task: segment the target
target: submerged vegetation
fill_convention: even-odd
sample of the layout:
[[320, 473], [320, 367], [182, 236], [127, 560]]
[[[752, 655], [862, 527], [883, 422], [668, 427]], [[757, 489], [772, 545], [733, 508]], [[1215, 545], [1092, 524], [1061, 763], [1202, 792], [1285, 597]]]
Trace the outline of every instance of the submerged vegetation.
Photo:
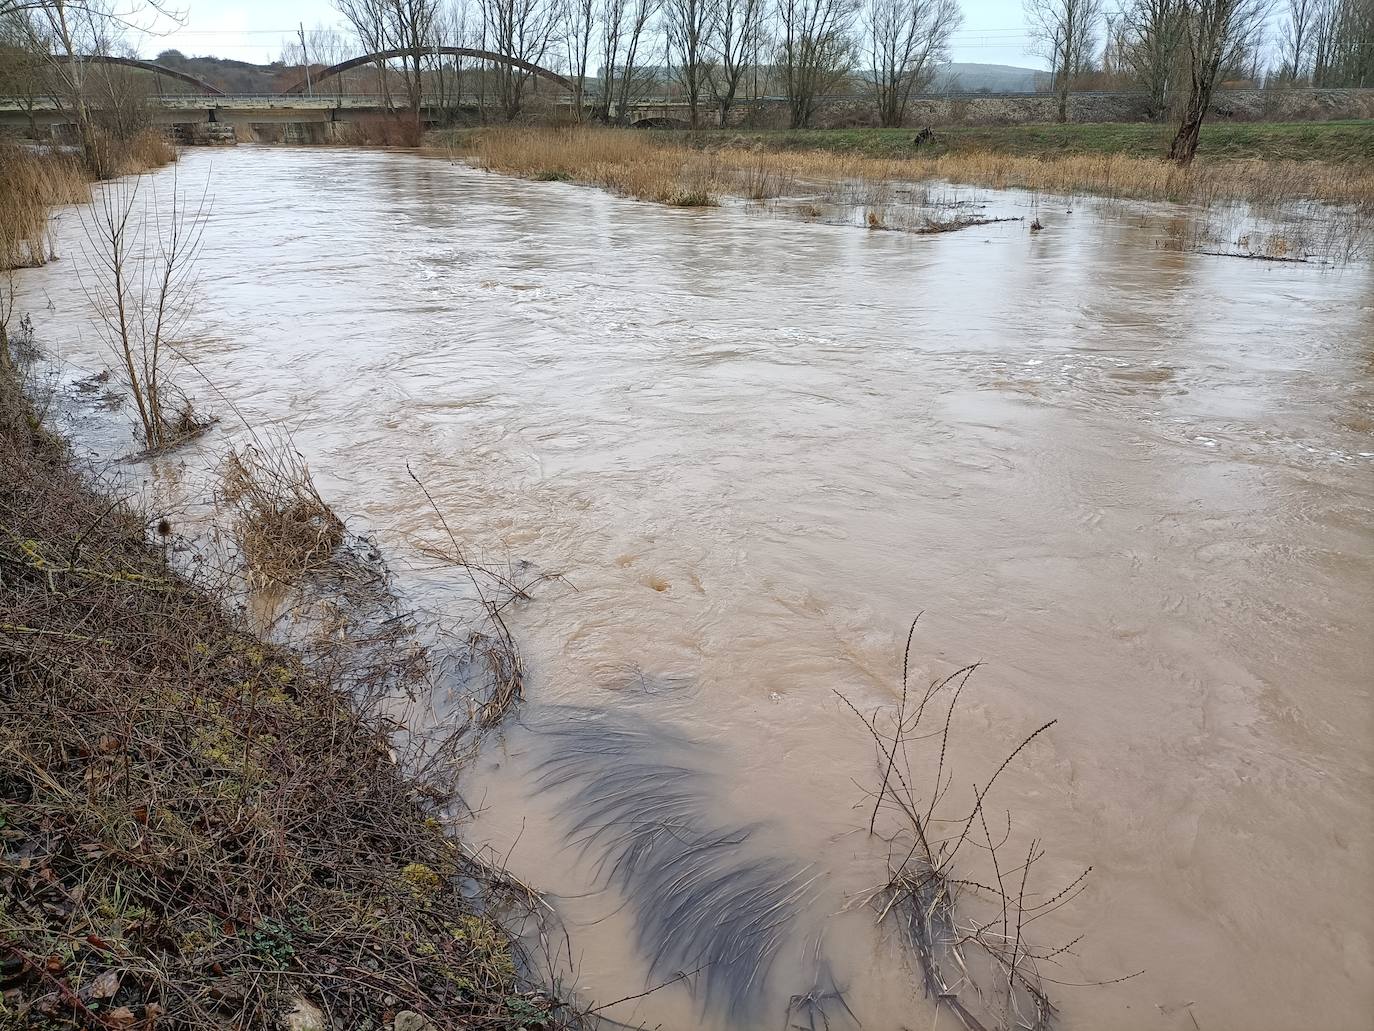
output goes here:
[[[997, 781], [1021, 753], [1056, 722], [1051, 720], [1027, 735], [980, 784], [975, 781], [968, 803], [955, 803], [951, 731], [960, 697], [980, 664], [966, 666], [930, 682], [917, 699], [912, 690], [909, 658], [919, 616], [911, 625], [904, 650], [900, 699], [893, 711], [865, 716], [843, 695], [838, 696], [871, 734], [881, 777], [867, 829], [890, 843], [889, 880], [871, 891], [864, 900], [881, 922], [893, 921], [916, 958], [926, 995], [952, 1012], [966, 1031], [1047, 1031], [1056, 1014], [1041, 967], [1070, 951], [1077, 941], [1050, 948], [1033, 942], [1028, 923], [1069, 903], [1083, 891], [1091, 868], [1050, 892], [1041, 892], [1030, 874], [1044, 854], [1043, 843], [1032, 838], [1023, 857], [1006, 855], [1013, 830], [1011, 813], [989, 823], [988, 796]], [[970, 852], [981, 853], [982, 863], [970, 869]]]

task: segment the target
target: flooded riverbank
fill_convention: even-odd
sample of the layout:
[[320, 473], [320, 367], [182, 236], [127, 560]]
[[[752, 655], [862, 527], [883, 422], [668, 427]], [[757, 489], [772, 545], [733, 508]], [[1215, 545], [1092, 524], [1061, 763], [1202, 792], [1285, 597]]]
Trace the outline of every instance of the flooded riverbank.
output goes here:
[[[570, 981], [601, 1002], [644, 991], [657, 977], [628, 904], [585, 849], [565, 797], [540, 783], [561, 706], [647, 721], [685, 750], [706, 827], [751, 829], [747, 853], [812, 886], [760, 1004], [770, 1023], [816, 980], [806, 947], [823, 934], [835, 984], [866, 1027], [930, 1021], [893, 933], [873, 930], [871, 913], [832, 914], [883, 877], [888, 852], [865, 833], [876, 766], [866, 732], [834, 692], [866, 711], [896, 702], [907, 623], [924, 610], [913, 656], [917, 683], [982, 659], [953, 738], [960, 781], [984, 780], [1029, 729], [1060, 718], [999, 787], [996, 809], [1014, 812], [1016, 841], [1044, 839], [1047, 885], [1095, 866], [1086, 896], [1036, 927], [1045, 942], [1089, 935], [1050, 977], [1074, 983], [1145, 974], [1101, 989], [1052, 988], [1067, 1028], [1359, 1026], [1374, 996], [1374, 827], [1370, 818], [1374, 585], [1374, 277], [1363, 263], [1333, 270], [1196, 255], [1163, 248], [1177, 209], [1082, 200], [1055, 210], [1039, 234], [1014, 221], [929, 238], [807, 223], [736, 210], [669, 210], [562, 183], [524, 183], [413, 154], [243, 149], [185, 156], [182, 182], [209, 176], [212, 203], [190, 353], [207, 379], [257, 425], [286, 424], [328, 498], [355, 524], [375, 530], [415, 597], [442, 611], [456, 574], [425, 562], [413, 541], [442, 532], [405, 466], [420, 474], [453, 531], [484, 558], [564, 573], [576, 589], [551, 586], [510, 616], [528, 661], [527, 707], [464, 785], [475, 840], [491, 844], [520, 878], [555, 893], [569, 929]], [[41, 339], [86, 373], [106, 363], [72, 279], [82, 230], [69, 212], [56, 227], [62, 261], [18, 280]], [[608, 1011], [617, 1020], [681, 1027], [733, 1021], [678, 985]], [[194, 479], [235, 430], [227, 423], [201, 446], [158, 466], [158, 477]], [[121, 454], [103, 416], [86, 442]]]

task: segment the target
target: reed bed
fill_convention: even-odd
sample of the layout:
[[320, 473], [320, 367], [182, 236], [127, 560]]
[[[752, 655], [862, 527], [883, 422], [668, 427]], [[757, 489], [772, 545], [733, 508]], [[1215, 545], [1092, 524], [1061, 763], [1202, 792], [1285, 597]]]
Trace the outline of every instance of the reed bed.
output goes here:
[[693, 198], [735, 195], [761, 199], [792, 194], [798, 183], [815, 184], [945, 181], [999, 188], [1016, 188], [1044, 192], [1203, 203], [1237, 201], [1272, 204], [1303, 200], [1374, 208], [1374, 167], [1363, 163], [1328, 164], [1314, 161], [1199, 161], [1185, 170], [1165, 160], [1113, 154], [1083, 154], [1041, 157], [988, 152], [953, 152], [940, 155], [885, 158], [817, 150], [766, 150], [761, 143], [741, 137], [705, 147], [638, 131], [600, 128], [520, 129], [483, 130], [460, 137], [453, 146], [466, 148], [483, 168], [532, 179], [571, 180], [596, 185], [628, 196], [670, 204]]
[[147, 127], [126, 138], [120, 138], [104, 132], [98, 132], [96, 145], [99, 156], [99, 167], [95, 170], [98, 178], [109, 178], [139, 174], [174, 162], [178, 156], [175, 144], [159, 128]]
[[53, 206], [86, 201], [89, 196], [86, 177], [79, 161], [75, 156], [0, 141], [0, 270], [43, 265], [56, 256], [48, 229], [48, 213]]
[[548, 129], [509, 129], [478, 133], [472, 137], [480, 164], [487, 169], [540, 181], [576, 181], [595, 185], [626, 196], [678, 206], [702, 206], [714, 203], [713, 193], [726, 191], [718, 156], [674, 146], [655, 145], [640, 134], [610, 130]]
[[160, 132], [149, 127], [123, 140], [97, 129], [88, 165], [76, 153], [0, 141], [0, 271], [43, 265], [56, 257], [48, 228], [49, 212], [58, 205], [84, 203], [90, 199], [88, 181], [138, 174], [176, 161], [176, 147]]

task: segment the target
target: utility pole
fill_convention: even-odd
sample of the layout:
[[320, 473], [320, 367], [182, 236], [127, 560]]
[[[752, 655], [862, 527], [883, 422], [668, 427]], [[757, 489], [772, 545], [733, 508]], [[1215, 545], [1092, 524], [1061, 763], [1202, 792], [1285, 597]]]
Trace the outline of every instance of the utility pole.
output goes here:
[[313, 90], [310, 78], [310, 65], [308, 57], [303, 21], [299, 23], [299, 33], [302, 50], [302, 61], [305, 75], [306, 87], [308, 96], [313, 96]]

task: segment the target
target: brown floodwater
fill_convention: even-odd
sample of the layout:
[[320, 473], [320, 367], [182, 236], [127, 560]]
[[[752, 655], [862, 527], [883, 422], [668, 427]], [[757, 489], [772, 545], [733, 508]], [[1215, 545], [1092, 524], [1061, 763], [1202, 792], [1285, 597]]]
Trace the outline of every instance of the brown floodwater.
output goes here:
[[[375, 533], [408, 593], [433, 610], [461, 606], [461, 574], [423, 560], [414, 541], [439, 529], [407, 462], [474, 555], [567, 575], [508, 612], [528, 666], [527, 702], [463, 779], [464, 797], [480, 814], [464, 832], [550, 896], [568, 934], [557, 942], [566, 982], [600, 1003], [642, 992], [675, 973], [688, 933], [652, 912], [671, 892], [652, 872], [619, 877], [612, 837], [569, 792], [619, 763], [614, 816], [686, 807], [692, 834], [738, 842], [735, 873], [750, 887], [736, 908], [783, 898], [775, 962], [733, 1010], [706, 973], [604, 1011], [620, 1022], [672, 1028], [782, 1026], [791, 996], [831, 986], [865, 1028], [956, 1026], [935, 1012], [894, 929], [855, 901], [884, 878], [889, 846], [866, 832], [879, 771], [865, 730], [837, 693], [867, 713], [897, 702], [907, 624], [922, 611], [911, 657], [916, 684], [980, 660], [952, 723], [953, 798], [985, 780], [1026, 732], [1058, 718], [999, 779], [988, 809], [1014, 815], [1009, 854], [1041, 840], [1041, 899], [1092, 865], [1086, 893], [1026, 931], [1048, 948], [1086, 936], [1041, 972], [1061, 982], [1126, 981], [1095, 987], [1049, 986], [1067, 1029], [1368, 1028], [1374, 1002], [1374, 274], [1366, 262], [1331, 268], [1193, 254], [1166, 246], [1197, 213], [1167, 206], [953, 189], [1001, 215], [1039, 214], [1043, 233], [1012, 221], [931, 237], [822, 224], [734, 207], [678, 211], [563, 183], [528, 183], [409, 153], [244, 148], [186, 152], [178, 175], [213, 197], [187, 351], [220, 395], [185, 381], [225, 421], [197, 447], [142, 471], [152, 486], [200, 475], [238, 431], [228, 403], [259, 425], [284, 425], [349, 524]], [[20, 304], [73, 380], [109, 362], [71, 272], [81, 260], [81, 225], [69, 210], [55, 229], [62, 261], [20, 276]], [[124, 416], [92, 410], [69, 421], [81, 441], [105, 456], [132, 451]], [[574, 733], [588, 715], [633, 737], [637, 756], [603, 755]], [[723, 929], [732, 908], [694, 906]], [[551, 762], [578, 757], [561, 787]], [[831, 999], [832, 1027], [854, 1023]]]

